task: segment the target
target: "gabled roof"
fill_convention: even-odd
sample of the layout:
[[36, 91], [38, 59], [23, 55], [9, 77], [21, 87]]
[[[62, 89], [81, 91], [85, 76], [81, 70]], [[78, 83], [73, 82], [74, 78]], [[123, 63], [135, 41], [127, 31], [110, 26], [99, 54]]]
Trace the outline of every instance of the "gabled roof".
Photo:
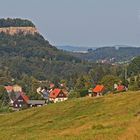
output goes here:
[[8, 92], [12, 92], [13, 90], [13, 86], [5, 86], [6, 91]]
[[97, 86], [93, 89], [93, 93], [94, 92], [96, 93], [104, 91], [105, 87], [102, 85], [95, 85]]
[[61, 89], [55, 88], [50, 94], [50, 98], [56, 98], [59, 94], [61, 91]]
[[15, 98], [17, 99], [21, 96], [27, 103], [29, 99], [29, 97], [24, 94], [26, 93], [20, 92], [18, 93], [18, 97]]

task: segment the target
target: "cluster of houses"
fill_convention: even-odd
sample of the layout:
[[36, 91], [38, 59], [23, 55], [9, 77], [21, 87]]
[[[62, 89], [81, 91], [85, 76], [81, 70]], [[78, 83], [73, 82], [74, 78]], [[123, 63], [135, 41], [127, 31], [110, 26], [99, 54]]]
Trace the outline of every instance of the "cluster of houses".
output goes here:
[[[96, 85], [95, 88], [91, 89], [89, 89], [88, 93], [89, 91], [88, 95], [91, 97], [95, 96], [98, 97], [103, 95], [106, 91], [106, 90], [104, 85]], [[114, 91], [119, 92], [127, 91], [128, 90], [126, 86], [122, 85], [120, 85], [114, 84]]]
[[[37, 90], [37, 93], [41, 95], [44, 100], [30, 100], [28, 96], [23, 92], [22, 87], [18, 85], [10, 86], [5, 86], [5, 88], [9, 96], [10, 100], [10, 106], [17, 109], [22, 108], [37, 107], [45, 105], [49, 103], [49, 102], [53, 103], [65, 101], [68, 99], [68, 94], [67, 90], [56, 88], [55, 89], [54, 84], [50, 84], [50, 89], [44, 88], [39, 87]], [[89, 89], [88, 94], [88, 96], [92, 97], [94, 96], [99, 97], [97, 96], [102, 96], [106, 91], [105, 86], [103, 85], [96, 85], [95, 88]], [[114, 84], [114, 89], [119, 92], [127, 90], [126, 89], [126, 87], [122, 85], [120, 85]]]
[[36, 107], [46, 105], [48, 102], [49, 101], [54, 103], [64, 101], [68, 99], [68, 95], [67, 92], [61, 89], [57, 88], [51, 89], [49, 92], [45, 89], [41, 89], [40, 87], [40, 91], [38, 88], [37, 90], [41, 95], [42, 96], [44, 97], [44, 100], [30, 100], [28, 96], [22, 91], [22, 87], [18, 85], [13, 85], [15, 86], [5, 86], [5, 88], [9, 96], [10, 100], [10, 106], [14, 108], [21, 108]]

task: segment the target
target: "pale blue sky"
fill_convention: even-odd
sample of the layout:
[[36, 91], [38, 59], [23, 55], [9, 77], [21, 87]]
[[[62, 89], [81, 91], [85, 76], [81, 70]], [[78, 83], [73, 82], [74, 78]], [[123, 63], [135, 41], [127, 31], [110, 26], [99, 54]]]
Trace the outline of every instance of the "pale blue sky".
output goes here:
[[40, 33], [54, 45], [71, 45], [82, 46], [97, 47], [109, 45], [117, 45], [121, 44], [128, 45], [140, 46], [140, 0], [0, 0], [0, 17], [15, 17], [26, 18], [32, 20], [40, 31]]

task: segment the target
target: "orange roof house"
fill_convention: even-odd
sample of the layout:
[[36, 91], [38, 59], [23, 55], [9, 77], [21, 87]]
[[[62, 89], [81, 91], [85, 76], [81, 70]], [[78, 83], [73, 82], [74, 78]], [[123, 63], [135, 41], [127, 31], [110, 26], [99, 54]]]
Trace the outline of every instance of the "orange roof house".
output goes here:
[[5, 86], [5, 88], [8, 93], [13, 91], [16, 92], [22, 92], [22, 87], [18, 85], [14, 85], [12, 86]]
[[61, 90], [57, 88], [53, 90], [50, 94], [50, 98], [56, 98], [60, 92]]
[[64, 92], [62, 92], [64, 91], [58, 88], [56, 88], [51, 92], [49, 97], [50, 101], [54, 102], [54, 103], [63, 101], [68, 99], [67, 94]]
[[120, 84], [117, 88], [117, 91], [125, 91], [125, 86], [121, 85]]
[[102, 95], [103, 91], [104, 93], [105, 87], [102, 85], [95, 85], [97, 86], [93, 89], [93, 94], [94, 92], [95, 96], [99, 96]]
[[13, 91], [13, 86], [5, 86], [5, 88], [8, 93]]

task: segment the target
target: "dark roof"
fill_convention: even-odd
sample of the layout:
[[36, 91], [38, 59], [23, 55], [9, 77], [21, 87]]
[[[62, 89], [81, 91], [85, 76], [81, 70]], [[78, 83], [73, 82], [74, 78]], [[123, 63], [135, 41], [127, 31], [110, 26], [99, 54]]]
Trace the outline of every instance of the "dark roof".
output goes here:
[[20, 97], [18, 96], [22, 96], [22, 98], [26, 101], [30, 100], [28, 99], [30, 98], [26, 95], [25, 94], [24, 92], [19, 92], [14, 94], [16, 94], [16, 99]]
[[[21, 95], [23, 99], [27, 102], [28, 102], [29, 98], [27, 95], [26, 96], [24, 92], [17, 92], [15, 93], [14, 91], [12, 94], [11, 92], [10, 99], [14, 101], [17, 100]], [[14, 94], [14, 96], [11, 95]]]
[[45, 100], [28, 100], [28, 104], [35, 105], [40, 105], [45, 104]]

